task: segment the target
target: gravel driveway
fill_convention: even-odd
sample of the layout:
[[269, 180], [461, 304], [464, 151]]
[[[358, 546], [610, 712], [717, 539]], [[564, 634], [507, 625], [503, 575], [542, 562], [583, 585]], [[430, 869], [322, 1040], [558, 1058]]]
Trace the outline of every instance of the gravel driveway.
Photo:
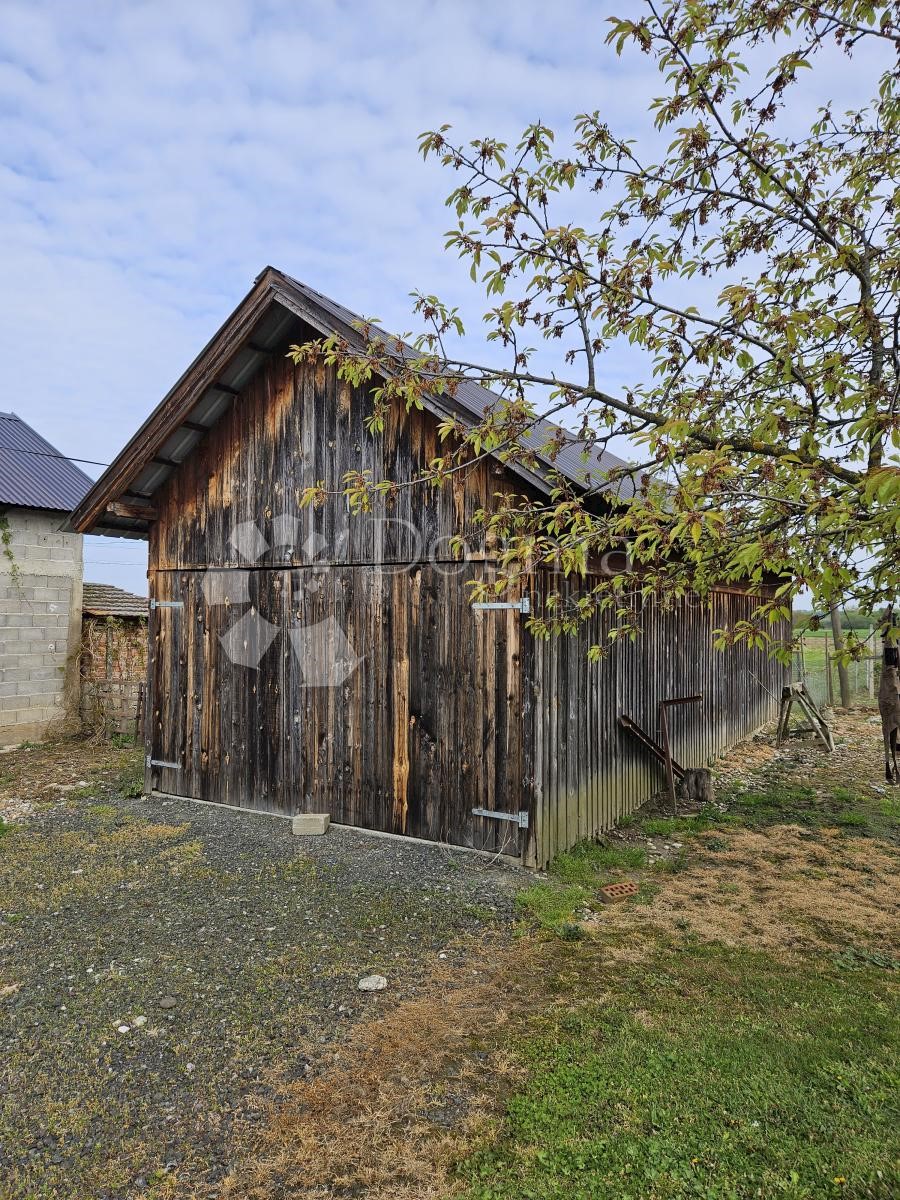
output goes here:
[[[0, 1197], [111, 1198], [169, 1195], [186, 1186], [213, 1185], [226, 1169], [230, 1126], [246, 1104], [280, 1079], [308, 1076], [350, 1023], [410, 995], [439, 955], [450, 963], [507, 936], [523, 874], [473, 856], [334, 828], [325, 838], [294, 839], [287, 821], [182, 802], [127, 798], [112, 780], [99, 780], [47, 803], [0, 835]], [[374, 971], [388, 977], [388, 990], [367, 995], [356, 988], [359, 978]]]

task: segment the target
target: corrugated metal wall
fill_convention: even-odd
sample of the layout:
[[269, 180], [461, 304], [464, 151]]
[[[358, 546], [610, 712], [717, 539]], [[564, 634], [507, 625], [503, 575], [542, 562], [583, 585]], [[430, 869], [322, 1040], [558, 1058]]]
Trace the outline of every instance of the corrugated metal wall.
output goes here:
[[[713, 648], [713, 631], [749, 617], [759, 600], [747, 593], [722, 591], [705, 602], [694, 596], [666, 612], [653, 602], [644, 603], [642, 637], [613, 644], [606, 658], [591, 664], [586, 655], [591, 644], [607, 645], [608, 617], [594, 616], [576, 635], [536, 641], [531, 650], [534, 697], [528, 708], [532, 745], [532, 834], [527, 861], [542, 867], [559, 852], [607, 828], [665, 786], [665, 772], [618, 722], [619, 715], [627, 714], [659, 741], [659, 701], [702, 692], [703, 702], [669, 710], [670, 737], [674, 755], [684, 766], [702, 766], [775, 716], [787, 671], [763, 650], [752, 650], [743, 644], [720, 652]], [[536, 591], [566, 590], [546, 577], [535, 582]]]

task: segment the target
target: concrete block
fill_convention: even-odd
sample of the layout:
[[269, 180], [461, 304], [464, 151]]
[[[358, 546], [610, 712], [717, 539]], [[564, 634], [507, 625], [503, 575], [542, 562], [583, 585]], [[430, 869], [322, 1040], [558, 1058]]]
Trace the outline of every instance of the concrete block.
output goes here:
[[61, 690], [61, 680], [55, 680], [30, 678], [15, 684], [16, 694], [24, 696], [42, 697], [48, 695], [57, 695]]
[[292, 831], [294, 835], [322, 835], [326, 833], [330, 822], [330, 816], [326, 813], [304, 813], [295, 815], [292, 820]]
[[[0, 682], [6, 683], [26, 680], [32, 676], [32, 670], [26, 667], [18, 666], [0, 666]], [[37, 668], [37, 672], [47, 670], [52, 672], [52, 668], [42, 668]]]
[[30, 612], [19, 612], [8, 615], [5, 619], [4, 624], [7, 629], [17, 629], [30, 628], [35, 625], [34, 614]]

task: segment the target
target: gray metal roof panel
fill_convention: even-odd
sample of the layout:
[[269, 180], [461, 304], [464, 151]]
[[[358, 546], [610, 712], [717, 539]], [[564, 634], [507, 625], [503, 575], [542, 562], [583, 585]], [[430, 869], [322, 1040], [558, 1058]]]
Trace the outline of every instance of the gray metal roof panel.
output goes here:
[[0, 412], [0, 504], [69, 512], [79, 503], [94, 483], [89, 476], [50, 444], [16, 414]]
[[[545, 463], [567, 479], [583, 487], [592, 487], [617, 494], [620, 499], [631, 499], [635, 493], [634, 480], [629, 474], [615, 481], [604, 482], [607, 472], [629, 467], [628, 463], [614, 454], [577, 441], [577, 435], [554, 422], [541, 419], [520, 440]], [[498, 401], [498, 396], [471, 380], [465, 379], [460, 382], [451, 403], [466, 410], [468, 415], [478, 420]], [[284, 276], [313, 303], [346, 325], [357, 324], [364, 318], [292, 276]], [[550, 454], [545, 449], [552, 444], [561, 430], [566, 440]], [[393, 337], [374, 325], [376, 333], [390, 341]]]

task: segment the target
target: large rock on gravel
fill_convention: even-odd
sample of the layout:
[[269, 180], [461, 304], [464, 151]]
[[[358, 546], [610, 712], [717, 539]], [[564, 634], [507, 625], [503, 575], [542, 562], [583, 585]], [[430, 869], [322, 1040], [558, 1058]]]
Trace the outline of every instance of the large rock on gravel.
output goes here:
[[381, 991], [387, 988], [388, 982], [384, 976], [377, 974], [371, 974], [360, 979], [357, 986], [360, 991], [367, 992]]

